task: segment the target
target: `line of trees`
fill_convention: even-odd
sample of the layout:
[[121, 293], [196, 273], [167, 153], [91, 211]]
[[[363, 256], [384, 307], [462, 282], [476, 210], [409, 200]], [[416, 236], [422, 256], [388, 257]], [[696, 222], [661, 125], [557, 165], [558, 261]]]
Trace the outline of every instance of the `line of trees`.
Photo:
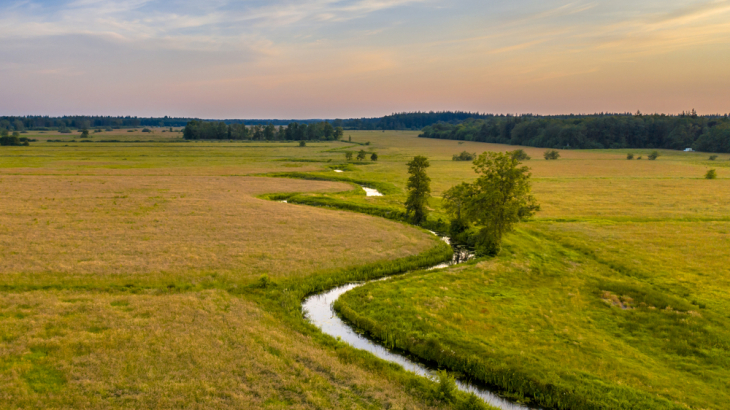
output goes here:
[[479, 119], [469, 119], [458, 124], [438, 123], [424, 128], [420, 137], [497, 143], [538, 147], [567, 149], [642, 148], [661, 148], [682, 150], [686, 148], [707, 152], [730, 152], [730, 118], [726, 116], [698, 116], [694, 111], [677, 116], [657, 115], [606, 115], [562, 117], [510, 116]]
[[39, 116], [0, 116], [0, 130], [17, 131], [55, 129], [66, 129], [73, 128], [77, 129], [92, 128], [124, 128], [129, 127], [152, 126], [174, 127], [183, 126], [191, 119], [187, 118], [157, 117], [142, 118], [128, 116], [124, 117], [100, 116], [65, 116], [61, 117]]
[[362, 130], [419, 130], [427, 126], [439, 123], [459, 123], [469, 119], [477, 119], [493, 117], [493, 114], [486, 114], [457, 111], [456, 112], [446, 111], [437, 112], [432, 111], [428, 112], [413, 112], [395, 113], [384, 117], [338, 120], [345, 129]]
[[294, 122], [290, 123], [285, 127], [281, 125], [277, 128], [274, 124], [246, 126], [244, 123], [226, 124], [221, 121], [210, 121], [192, 120], [184, 127], [183, 138], [189, 140], [249, 140], [272, 141], [301, 141], [324, 140], [340, 140], [343, 135], [343, 128], [334, 126], [326, 121], [317, 123], [301, 124]]

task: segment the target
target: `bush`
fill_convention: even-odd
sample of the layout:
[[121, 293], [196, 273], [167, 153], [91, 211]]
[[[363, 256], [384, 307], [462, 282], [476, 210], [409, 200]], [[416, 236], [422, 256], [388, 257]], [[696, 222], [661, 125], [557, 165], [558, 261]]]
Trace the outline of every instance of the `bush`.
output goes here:
[[474, 393], [471, 393], [466, 400], [462, 401], [457, 407], [458, 410], [487, 410], [488, 408], [482, 400], [477, 397]]
[[259, 281], [259, 287], [265, 289], [271, 286], [273, 284], [272, 283], [268, 275], [266, 274], [264, 274], [260, 276]]
[[642, 156], [638, 156], [637, 160], [641, 160], [642, 158]]
[[353, 153], [351, 152], [346, 152], [345, 154], [347, 162], [348, 161], [352, 160], [353, 157]]
[[113, 128], [112, 127], [108, 127], [104, 130], [107, 131], [113, 131]]
[[455, 399], [457, 388], [454, 378], [445, 371], [438, 371], [438, 382], [435, 393], [436, 398], [439, 400], [450, 403], [454, 401]]
[[556, 150], [549, 150], [544, 152], [544, 157], [547, 160], [556, 160], [560, 158], [560, 155], [558, 151]]
[[628, 153], [627, 156], [627, 160], [633, 160], [634, 158], [634, 154], [632, 153]]
[[146, 133], [150, 133], [152, 132], [151, 129], [147, 128], [145, 128], [141, 131]]
[[373, 161], [377, 161], [378, 160], [378, 156], [377, 153], [373, 153], [371, 156], [371, 160]]
[[474, 153], [468, 153], [467, 151], [463, 151], [463, 152], [457, 155], [453, 155], [452, 159], [455, 161], [472, 161], [476, 158], [476, 154]]
[[20, 139], [16, 136], [2, 136], [4, 137], [0, 137], [0, 146], [20, 146], [21, 144]]
[[709, 158], [709, 160], [714, 161], [718, 158], [718, 155], [711, 155]]
[[715, 169], [709, 169], [705, 175], [705, 179], [715, 179], [717, 178], [717, 174]]
[[299, 147], [306, 147], [306, 141], [302, 140], [300, 141], [299, 142]]
[[653, 151], [652, 153], [648, 155], [648, 159], [651, 160], [656, 160], [660, 155], [658, 151]]
[[512, 158], [517, 159], [515, 160], [522, 161], [529, 160], [531, 159], [523, 149], [519, 149], [512, 152]]

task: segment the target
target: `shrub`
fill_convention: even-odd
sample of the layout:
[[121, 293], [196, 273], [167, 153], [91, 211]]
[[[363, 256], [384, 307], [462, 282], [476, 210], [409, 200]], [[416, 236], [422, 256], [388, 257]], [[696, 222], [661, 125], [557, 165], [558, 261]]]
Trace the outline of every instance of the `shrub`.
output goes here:
[[466, 151], [463, 151], [463, 152], [459, 154], [453, 155], [452, 159], [455, 161], [472, 161], [476, 158], [476, 154], [474, 153], [470, 153]]
[[513, 158], [518, 161], [522, 161], [529, 160], [531, 159], [523, 149], [519, 149], [512, 152], [512, 158]]
[[80, 139], [81, 138], [90, 138], [88, 129], [83, 129], [81, 133]]
[[260, 276], [259, 281], [259, 287], [266, 289], [267, 287], [271, 286], [272, 283], [268, 275], [266, 274], [264, 274]]
[[558, 151], [556, 150], [549, 150], [544, 152], [544, 157], [547, 160], [556, 160], [560, 158], [560, 155]]
[[658, 151], [654, 151], [650, 154], [649, 154], [647, 158], [650, 160], [656, 160], [660, 155]]
[[141, 131], [146, 133], [150, 133], [152, 132], [149, 128], [145, 128]]
[[371, 160], [373, 161], [377, 161], [378, 160], [378, 156], [377, 153], [373, 153], [371, 156]]
[[634, 154], [632, 153], [628, 153], [627, 156], [627, 160], [633, 160], [634, 158]]
[[302, 140], [300, 141], [299, 142], [299, 147], [306, 147], [306, 141]]
[[438, 400], [444, 401], [450, 403], [454, 401], [455, 399], [457, 387], [454, 378], [445, 371], [438, 371], [438, 383], [436, 388], [435, 395]]
[[466, 400], [462, 401], [457, 407], [458, 410], [487, 410], [488, 408], [481, 399], [480, 399], [473, 393], [471, 393]]
[[2, 136], [4, 137], [0, 137], [0, 145], [3, 146], [20, 146], [21, 144], [20, 139], [16, 136]]
[[637, 159], [637, 160], [641, 160], [642, 158], [642, 156], [638, 156]]
[[715, 169], [709, 169], [705, 175], [705, 179], [715, 179], [717, 178], [717, 174]]
[[108, 127], [104, 130], [107, 131], [113, 131], [113, 128], [112, 127]]
[[711, 155], [709, 158], [709, 160], [713, 161], [717, 159], [718, 157], [718, 155]]
[[353, 153], [351, 152], [346, 152], [345, 154], [347, 162], [348, 161], [352, 160], [353, 157]]

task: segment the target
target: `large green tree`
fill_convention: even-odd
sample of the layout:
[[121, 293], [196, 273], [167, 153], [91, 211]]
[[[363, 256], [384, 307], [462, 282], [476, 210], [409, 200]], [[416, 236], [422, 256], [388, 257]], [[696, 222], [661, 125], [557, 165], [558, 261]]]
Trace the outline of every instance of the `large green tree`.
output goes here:
[[426, 173], [426, 169], [430, 166], [428, 159], [422, 156], [415, 156], [413, 160], [407, 163], [408, 167], [408, 172], [410, 176], [407, 183], [408, 195], [407, 199], [405, 203], [407, 213], [412, 216], [415, 223], [420, 224], [426, 220], [427, 214], [427, 202], [430, 197], [431, 190], [430, 185], [430, 179]]
[[495, 255], [499, 252], [503, 236], [514, 229], [516, 223], [528, 218], [540, 209], [530, 192], [531, 188], [529, 168], [521, 164], [514, 153], [485, 152], [475, 160], [473, 168], [479, 176], [474, 183], [457, 185], [445, 193], [445, 209], [458, 219], [456, 220], [475, 224], [479, 229], [477, 237], [477, 248], [480, 253]]

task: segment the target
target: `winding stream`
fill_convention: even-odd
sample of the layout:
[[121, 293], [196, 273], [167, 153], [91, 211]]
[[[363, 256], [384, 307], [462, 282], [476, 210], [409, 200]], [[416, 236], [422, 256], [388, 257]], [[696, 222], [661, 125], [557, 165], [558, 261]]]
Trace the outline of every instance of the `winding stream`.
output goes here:
[[[373, 281], [360, 283], [353, 283], [338, 287], [325, 292], [308, 297], [302, 304], [302, 310], [308, 321], [316, 326], [323, 332], [347, 343], [356, 348], [365, 350], [384, 360], [399, 364], [405, 369], [418, 375], [432, 379], [436, 379], [436, 370], [430, 367], [414, 358], [392, 351], [360, 334], [338, 317], [332, 308], [332, 304], [342, 295], [350, 290]], [[534, 408], [506, 400], [485, 388], [462, 380], [456, 380], [457, 387], [463, 391], [473, 393], [492, 406], [505, 410], [526, 410]], [[429, 269], [436, 269], [464, 262], [472, 258], [473, 254], [465, 249], [455, 248], [452, 261], [434, 266]], [[368, 196], [382, 196], [377, 190], [363, 187]], [[450, 244], [449, 238], [440, 238]], [[371, 195], [369, 190], [374, 191], [378, 195]], [[377, 280], [387, 280], [387, 278]]]

